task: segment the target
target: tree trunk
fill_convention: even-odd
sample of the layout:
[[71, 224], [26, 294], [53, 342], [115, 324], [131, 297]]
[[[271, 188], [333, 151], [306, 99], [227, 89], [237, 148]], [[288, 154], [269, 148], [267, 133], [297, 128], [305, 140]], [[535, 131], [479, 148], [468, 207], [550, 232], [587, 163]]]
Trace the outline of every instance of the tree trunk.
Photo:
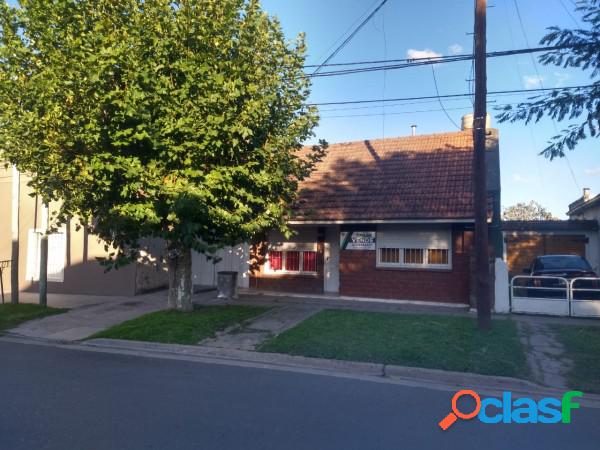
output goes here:
[[167, 259], [169, 283], [168, 304], [168, 308], [188, 312], [193, 310], [192, 299], [191, 258], [191, 250], [188, 248], [183, 248], [179, 247], [168, 252]]

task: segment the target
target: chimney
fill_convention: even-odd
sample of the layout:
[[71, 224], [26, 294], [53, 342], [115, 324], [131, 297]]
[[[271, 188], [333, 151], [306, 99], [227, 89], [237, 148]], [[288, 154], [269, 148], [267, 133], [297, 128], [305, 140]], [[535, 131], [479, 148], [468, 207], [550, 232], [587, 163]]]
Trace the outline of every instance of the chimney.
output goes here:
[[416, 136], [416, 133], [417, 125], [413, 124], [412, 126], [411, 124], [411, 134], [412, 136]]
[[583, 188], [583, 201], [587, 201], [590, 199], [591, 195], [591, 193], [590, 188]]

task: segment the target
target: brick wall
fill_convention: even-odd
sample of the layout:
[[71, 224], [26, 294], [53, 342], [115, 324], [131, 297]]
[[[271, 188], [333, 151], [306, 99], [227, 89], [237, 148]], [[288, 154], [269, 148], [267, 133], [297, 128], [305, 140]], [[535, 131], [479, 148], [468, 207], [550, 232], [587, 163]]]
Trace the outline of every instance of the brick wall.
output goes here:
[[340, 252], [340, 294], [348, 296], [394, 299], [465, 303], [469, 303], [470, 279], [470, 255], [472, 248], [472, 232], [456, 227], [452, 233], [452, 270], [385, 268], [376, 268], [376, 251], [360, 251], [344, 250]]

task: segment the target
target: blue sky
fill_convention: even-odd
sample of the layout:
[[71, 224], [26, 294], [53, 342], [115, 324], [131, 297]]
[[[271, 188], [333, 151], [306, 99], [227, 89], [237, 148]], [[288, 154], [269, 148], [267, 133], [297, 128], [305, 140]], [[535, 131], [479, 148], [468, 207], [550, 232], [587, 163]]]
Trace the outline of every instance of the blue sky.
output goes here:
[[[555, 125], [560, 130], [565, 125], [546, 120], [535, 125], [501, 124], [492, 118], [492, 126], [500, 129], [500, 140], [503, 206], [522, 201], [536, 200], [548, 208], [559, 218], [564, 218], [569, 203], [580, 197], [582, 187], [590, 187], [593, 193], [600, 193], [600, 157], [597, 140], [586, 140], [565, 158], [556, 159], [551, 162], [538, 154], [555, 131]], [[433, 0], [417, 2], [390, 0], [380, 12], [332, 62], [341, 62], [393, 58], [406, 58], [409, 50], [430, 51], [446, 55], [453, 52], [468, 53], [472, 46], [474, 0]], [[365, 108], [361, 105], [321, 107], [321, 123], [316, 131], [318, 137], [334, 142], [407, 135], [411, 124], [417, 124], [419, 134], [451, 131], [457, 129], [442, 112], [437, 102], [413, 104], [395, 104]], [[306, 32], [308, 47], [308, 64], [320, 63], [331, 50], [332, 44], [376, 1], [370, 0], [263, 0], [264, 9], [279, 18], [288, 37], [293, 38], [300, 32]], [[521, 29], [513, 0], [493, 0], [488, 11], [488, 51], [504, 50], [537, 46], [547, 27], [554, 25], [573, 27], [578, 17], [574, 12], [572, 0], [517, 0], [526, 36]], [[311, 103], [364, 99], [393, 98], [436, 95], [431, 68], [427, 66], [412, 69], [314, 79]], [[539, 80], [530, 55], [522, 55], [488, 60], [488, 87], [489, 91], [585, 84], [591, 81], [579, 71], [538, 65]], [[440, 94], [464, 93], [468, 91], [466, 79], [470, 77], [471, 63], [460, 62], [435, 66]], [[461, 116], [471, 111], [469, 98], [443, 102], [453, 120], [460, 125]], [[498, 104], [515, 102], [526, 97], [521, 96], [489, 98], [488, 111]]]
[[[593, 193], [600, 193], [600, 157], [597, 140], [586, 140], [565, 158], [550, 161], [538, 155], [549, 138], [565, 125], [547, 120], [534, 125], [514, 124], [500, 124], [492, 118], [492, 126], [500, 129], [500, 140], [503, 207], [522, 201], [536, 200], [551, 210], [556, 217], [564, 218], [569, 203], [580, 197], [582, 187], [590, 187]], [[468, 52], [472, 47], [473, 14], [474, 0], [423, 0], [419, 2], [390, 0], [379, 13], [332, 62], [340, 62], [407, 57], [409, 50], [430, 51], [446, 55], [454, 52]], [[419, 134], [451, 131], [456, 129], [435, 102], [413, 104], [391, 104], [366, 108], [362, 105], [322, 107], [317, 137], [336, 142], [406, 135], [410, 133], [410, 124], [417, 124]], [[365, 11], [373, 8], [380, 0], [262, 0], [264, 9], [279, 18], [288, 37], [292, 39], [300, 32], [306, 32], [309, 53], [307, 64], [319, 63], [332, 51], [332, 46]], [[521, 29], [513, 0], [490, 0], [488, 12], [488, 51], [505, 50], [537, 46], [547, 27], [555, 25], [573, 28], [578, 17], [573, 10], [574, 0], [517, 0], [525, 32]], [[311, 99], [313, 103], [362, 99], [395, 98], [435, 95], [431, 67], [314, 79]], [[488, 60], [488, 87], [489, 91], [588, 84], [590, 80], [579, 71], [537, 65], [541, 84], [529, 54]], [[468, 92], [471, 63], [462, 62], [435, 66], [440, 95]], [[444, 105], [456, 124], [471, 108], [469, 99], [444, 101]], [[520, 96], [489, 98], [488, 111], [496, 105], [527, 98]]]

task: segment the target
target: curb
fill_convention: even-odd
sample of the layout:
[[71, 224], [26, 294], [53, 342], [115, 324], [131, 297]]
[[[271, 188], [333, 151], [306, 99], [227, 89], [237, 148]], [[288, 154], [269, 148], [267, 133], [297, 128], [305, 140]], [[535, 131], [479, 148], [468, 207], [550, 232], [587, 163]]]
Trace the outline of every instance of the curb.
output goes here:
[[[454, 392], [460, 389], [468, 388], [475, 389], [478, 393], [497, 397], [501, 396], [503, 391], [511, 391], [517, 395], [533, 397], [537, 399], [550, 396], [561, 397], [565, 390], [544, 386], [525, 380], [508, 377], [486, 375], [374, 363], [324, 359], [273, 353], [265, 353], [200, 346], [106, 339], [97, 339], [81, 342], [69, 343], [20, 337], [15, 335], [4, 335], [0, 341], [34, 345], [43, 345], [72, 350], [89, 351], [153, 358], [179, 360], [194, 362], [297, 372], [317, 375], [359, 379], [367, 381], [399, 384], [412, 387]], [[587, 407], [600, 408], [600, 395], [586, 393], [579, 403]]]

